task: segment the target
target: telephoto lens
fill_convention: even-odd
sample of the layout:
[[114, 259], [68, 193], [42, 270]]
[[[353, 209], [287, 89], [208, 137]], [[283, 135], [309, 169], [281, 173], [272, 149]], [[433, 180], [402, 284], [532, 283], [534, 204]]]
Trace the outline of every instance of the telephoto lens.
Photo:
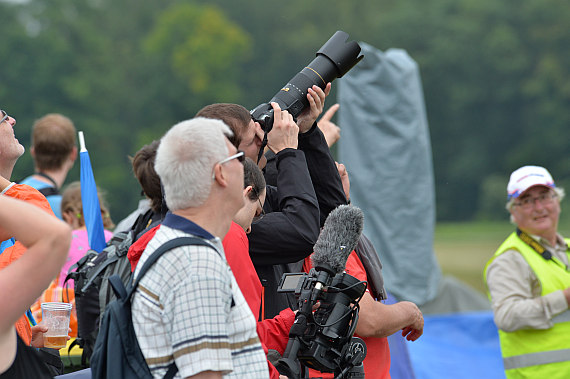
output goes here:
[[360, 55], [361, 49], [357, 42], [353, 41], [347, 42], [348, 34], [342, 31], [338, 31], [317, 51], [315, 59], [298, 73], [267, 103], [261, 104], [250, 112], [253, 120], [259, 122], [265, 133], [269, 132], [273, 125], [273, 110], [270, 102], [277, 102], [282, 110], [287, 110], [295, 119], [309, 104], [307, 97], [307, 91], [315, 84], [324, 90], [328, 82], [332, 82], [336, 77], [341, 77], [346, 73], [365, 56]]

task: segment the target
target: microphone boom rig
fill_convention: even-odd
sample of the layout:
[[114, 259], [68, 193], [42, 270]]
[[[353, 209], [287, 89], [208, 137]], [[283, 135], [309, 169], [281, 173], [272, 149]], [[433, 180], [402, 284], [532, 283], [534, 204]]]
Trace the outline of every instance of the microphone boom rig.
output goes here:
[[[292, 379], [302, 379], [303, 366], [322, 372], [333, 372], [336, 378], [364, 378], [363, 361], [366, 356], [366, 346], [363, 340], [353, 336], [358, 321], [359, 307], [358, 303], [366, 290], [367, 282], [361, 281], [346, 273], [337, 273], [329, 264], [321, 262], [308, 274], [304, 273], [284, 274], [277, 292], [295, 292], [299, 308], [289, 334], [289, 340], [283, 356], [275, 365], [280, 374], [285, 375]], [[313, 312], [316, 302], [321, 305]], [[292, 286], [293, 280], [297, 280], [296, 285]]]

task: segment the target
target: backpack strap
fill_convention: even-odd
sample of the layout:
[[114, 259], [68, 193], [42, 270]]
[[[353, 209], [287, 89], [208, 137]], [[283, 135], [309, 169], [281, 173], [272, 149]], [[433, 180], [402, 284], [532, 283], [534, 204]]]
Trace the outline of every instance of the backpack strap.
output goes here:
[[370, 288], [372, 296], [376, 299], [383, 300], [387, 299], [387, 295], [384, 286], [384, 280], [382, 274], [382, 265], [379, 259], [379, 256], [370, 240], [366, 235], [362, 234], [359, 239], [357, 246], [355, 248], [356, 253], [363, 265], [367, 276], [368, 286]]
[[42, 172], [38, 172], [34, 175], [40, 176], [50, 181], [53, 185], [53, 187], [57, 189], [57, 184], [53, 178], [46, 174]]
[[[107, 256], [104, 262], [98, 266], [96, 270], [88, 275], [86, 283], [82, 287], [82, 292], [86, 291], [106, 268], [120, 259], [121, 258], [118, 254], [114, 254], [110, 257]], [[112, 237], [112, 238], [107, 244], [106, 248], [110, 246], [115, 246], [115, 252], [127, 239], [132, 232], [128, 231], [129, 232], [122, 232]], [[129, 238], [134, 239], [134, 234]]]
[[53, 178], [52, 178], [48, 175], [42, 172], [36, 172], [38, 173], [34, 174], [42, 177], [50, 181], [53, 185], [53, 186], [43, 188], [38, 190], [43, 195], [46, 197], [50, 196], [57, 195], [59, 194], [59, 190], [57, 184]]
[[148, 209], [145, 213], [140, 214], [132, 225], [130, 229], [134, 234], [134, 236], [138, 236], [142, 231], [146, 229], [151, 222], [154, 214], [154, 212], [152, 209]]
[[168, 369], [163, 378], [164, 379], [170, 379], [174, 378], [174, 377], [178, 371], [178, 369], [174, 361], [172, 364], [170, 364]]
[[203, 239], [195, 237], [179, 237], [168, 241], [155, 250], [152, 254], [144, 264], [137, 276], [133, 282], [128, 294], [129, 298], [133, 294], [137, 287], [140, 281], [151, 267], [163, 254], [172, 249], [178, 247], [186, 245], [198, 245], [207, 246], [213, 249], [221, 256], [217, 249], [213, 248], [215, 247]]
[[[37, 190], [45, 197], [56, 195], [60, 194], [57, 183], [56, 183], [54, 179], [48, 175], [42, 172], [38, 172], [33, 175], [35, 175], [40, 176], [50, 181], [53, 185], [48, 187], [44, 187], [44, 188]], [[26, 178], [23, 178], [17, 181], [16, 182], [16, 183], [20, 183]]]
[[115, 255], [112, 257], [107, 259], [101, 264], [98, 267], [93, 273], [89, 275], [89, 277], [87, 281], [82, 288], [82, 292], [85, 292], [99, 276], [101, 272], [105, 270], [109, 265], [117, 261], [119, 257]]
[[81, 266], [90, 258], [88, 254], [86, 253], [85, 255], [68, 269], [68, 272], [65, 279], [64, 280], [64, 284], [65, 284], [71, 279], [75, 279], [76, 269], [80, 266]]
[[59, 193], [58, 189], [54, 187], [45, 187], [43, 188], [38, 190], [43, 196], [47, 198], [47, 197], [55, 195], [58, 195]]

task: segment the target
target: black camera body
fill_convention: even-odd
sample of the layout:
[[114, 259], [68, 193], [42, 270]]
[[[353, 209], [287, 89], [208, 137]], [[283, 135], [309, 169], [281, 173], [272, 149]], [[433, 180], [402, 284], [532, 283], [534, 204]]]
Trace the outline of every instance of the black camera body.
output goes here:
[[267, 103], [261, 104], [250, 112], [253, 120], [259, 123], [266, 134], [273, 128], [273, 109], [270, 102], [277, 102], [282, 110], [287, 110], [295, 119], [309, 104], [307, 97], [307, 90], [315, 84], [324, 90], [328, 82], [332, 82], [336, 77], [341, 77], [346, 73], [365, 56], [360, 55], [361, 48], [355, 41], [347, 42], [348, 34], [342, 31], [338, 31], [317, 51], [315, 59], [298, 73]]
[[[330, 271], [318, 268], [311, 270], [310, 274], [284, 274], [280, 284], [278, 292], [294, 292], [298, 300], [299, 310], [289, 334], [289, 341], [283, 357], [277, 362], [276, 367], [281, 374], [286, 375], [290, 378], [301, 378], [301, 365], [323, 372], [334, 372], [337, 377], [365, 377], [362, 363], [366, 355], [366, 345], [361, 339], [353, 336], [358, 320], [358, 301], [362, 298], [368, 283], [359, 280], [346, 273], [342, 273], [332, 276]], [[316, 311], [312, 312], [313, 307], [318, 301], [320, 305]]]

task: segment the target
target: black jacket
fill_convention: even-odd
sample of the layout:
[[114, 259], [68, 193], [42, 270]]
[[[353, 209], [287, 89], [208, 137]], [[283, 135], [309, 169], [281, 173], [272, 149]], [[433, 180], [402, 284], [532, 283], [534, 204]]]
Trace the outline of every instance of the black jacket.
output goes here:
[[250, 244], [250, 255], [259, 277], [264, 287], [265, 294], [264, 298], [265, 318], [271, 318], [287, 307], [297, 309], [294, 295], [277, 294], [277, 287], [284, 272], [301, 272], [304, 258], [310, 255], [326, 218], [330, 212], [339, 205], [346, 204], [346, 200], [336, 166], [322, 133], [314, 124], [311, 130], [299, 136], [299, 149], [286, 149], [276, 154], [268, 154], [268, 162], [264, 172], [268, 186], [265, 206], [266, 216], [258, 222], [253, 224], [251, 232], [248, 236]]

